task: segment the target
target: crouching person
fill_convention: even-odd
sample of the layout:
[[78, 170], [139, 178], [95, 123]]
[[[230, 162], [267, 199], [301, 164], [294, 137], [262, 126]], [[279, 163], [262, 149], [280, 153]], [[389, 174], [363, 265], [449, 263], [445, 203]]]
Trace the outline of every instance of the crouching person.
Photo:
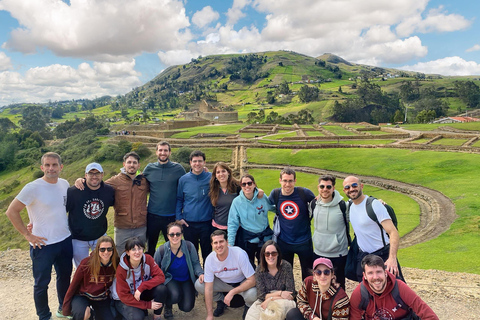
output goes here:
[[[204, 284], [197, 280], [195, 284], [196, 290], [205, 296], [205, 303], [207, 311], [207, 320], [212, 320], [214, 316], [218, 317], [224, 313], [226, 306], [234, 306], [230, 304], [235, 295], [239, 295], [243, 297], [245, 304], [243, 319], [257, 296], [257, 292], [255, 286], [255, 273], [246, 252], [239, 247], [228, 247], [227, 236], [224, 230], [216, 230], [210, 235], [213, 252], [208, 255], [205, 262]], [[213, 301], [217, 301], [217, 307], [213, 312]]]
[[154, 320], [161, 319], [161, 312], [167, 296], [167, 288], [163, 284], [165, 280], [164, 274], [151, 256], [144, 253], [145, 245], [143, 241], [135, 237], [127, 240], [125, 246], [125, 252], [121, 255], [119, 266], [116, 273], [116, 278], [112, 287], [112, 297], [114, 300], [115, 310], [121, 315], [123, 320], [143, 320], [148, 313], [148, 309], [154, 310]]
[[64, 300], [62, 311], [64, 316], [73, 316], [73, 320], [79, 320], [90, 319], [93, 311], [94, 315], [97, 319], [108, 320], [113, 320], [114, 318], [110, 309], [111, 299], [109, 298], [110, 288], [114, 280], [116, 270], [118, 263], [118, 257], [114, 242], [112, 238], [108, 236], [102, 236], [97, 241], [95, 249], [90, 256], [82, 260], [75, 273]]

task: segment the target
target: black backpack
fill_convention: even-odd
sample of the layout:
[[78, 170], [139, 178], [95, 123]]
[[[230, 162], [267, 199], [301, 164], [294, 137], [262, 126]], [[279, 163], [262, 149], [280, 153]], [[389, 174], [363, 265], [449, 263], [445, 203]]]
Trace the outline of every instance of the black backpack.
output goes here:
[[[378, 220], [373, 208], [372, 204], [373, 202], [376, 198], [371, 196], [368, 196], [366, 202], [366, 208], [367, 214], [369, 218], [376, 222], [380, 229], [384, 246], [386, 246], [386, 242], [385, 241], [383, 232], [383, 228], [381, 224]], [[385, 203], [382, 203], [385, 207], [395, 227], [398, 231], [398, 222], [394, 209], [389, 205]], [[349, 219], [349, 210], [352, 203], [352, 199], [348, 201], [347, 216], [347, 221], [351, 221]]]
[[[397, 304], [397, 307], [408, 311], [409, 313], [406, 318], [402, 318], [402, 320], [421, 320], [419, 316], [406, 304], [400, 296], [398, 285], [398, 280], [395, 280], [394, 288], [392, 289], [391, 294]], [[369, 291], [365, 286], [363, 282], [360, 283], [361, 293], [361, 300], [358, 307], [361, 310], [365, 311], [368, 305], [373, 298]]]
[[[350, 233], [349, 222], [347, 218], [347, 207], [345, 201], [343, 201], [343, 200], [339, 202], [339, 206], [341, 211], [343, 215], [344, 224], [345, 224], [347, 238], [348, 242], [348, 246], [350, 246], [352, 241], [351, 238]], [[316, 198], [309, 203], [309, 208], [312, 215], [316, 206]]]

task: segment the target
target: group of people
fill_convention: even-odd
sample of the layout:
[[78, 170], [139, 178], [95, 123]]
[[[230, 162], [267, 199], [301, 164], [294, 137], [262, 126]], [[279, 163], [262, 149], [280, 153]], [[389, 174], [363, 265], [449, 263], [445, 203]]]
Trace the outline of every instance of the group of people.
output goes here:
[[[204, 294], [208, 319], [222, 315], [226, 307], [245, 305], [243, 318], [257, 319], [277, 314], [277, 319], [402, 319], [411, 309], [423, 319], [437, 319], [432, 310], [405, 284], [397, 258], [399, 235], [385, 206], [379, 201], [363, 194], [363, 185], [358, 177], [351, 176], [344, 178], [343, 191], [350, 200], [346, 202], [335, 188], [336, 177], [325, 174], [319, 178], [317, 197], [310, 189], [296, 186], [296, 172], [289, 167], [282, 170], [279, 178], [280, 188], [272, 190], [268, 196], [257, 185], [253, 175], [245, 174], [238, 181], [227, 164], [218, 162], [210, 173], [205, 167], [206, 156], [202, 151], [193, 151], [190, 156], [190, 172], [186, 173], [181, 165], [170, 160], [171, 150], [169, 143], [162, 140], [156, 147], [157, 162], [150, 163], [140, 172], [140, 157], [133, 151], [125, 155], [121, 172], [103, 182], [103, 167], [97, 163], [87, 165], [84, 178], [79, 178], [72, 187], [59, 176], [63, 166], [59, 155], [52, 152], [43, 154], [40, 167], [45, 176], [26, 185], [12, 202], [6, 213], [14, 226], [30, 244], [34, 281], [34, 300], [39, 320], [51, 319], [47, 291], [53, 265], [56, 270], [58, 303], [57, 317], [72, 317], [76, 319], [115, 319], [143, 319], [148, 309], [154, 309], [154, 319], [173, 317], [172, 305], [177, 303], [180, 310], [187, 312], [193, 309], [197, 292]], [[355, 262], [355, 280], [361, 283], [349, 299], [345, 293], [345, 268], [350, 245], [349, 222], [353, 228], [359, 251]], [[292, 268], [295, 253], [299, 258], [303, 283], [298, 293], [295, 289]], [[107, 213], [110, 206], [114, 207], [114, 240], [107, 236]], [[26, 206], [30, 222], [27, 226], [19, 214]], [[269, 225], [268, 211], [276, 212], [273, 227]], [[159, 233], [163, 233], [165, 243], [157, 248]], [[76, 270], [71, 283], [72, 259]], [[213, 300], [218, 303], [213, 311]], [[204, 266], [200, 265], [199, 252]]]

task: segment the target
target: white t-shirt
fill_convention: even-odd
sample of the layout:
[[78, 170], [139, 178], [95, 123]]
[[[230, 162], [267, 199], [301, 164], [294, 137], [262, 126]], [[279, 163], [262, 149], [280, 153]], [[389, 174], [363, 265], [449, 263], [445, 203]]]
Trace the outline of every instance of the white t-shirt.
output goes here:
[[204, 282], [213, 282], [215, 276], [226, 283], [232, 284], [233, 283], [239, 283], [255, 274], [255, 272], [249, 261], [247, 253], [241, 248], [231, 246], [233, 247], [228, 247], [228, 257], [223, 261], [218, 260], [216, 252], [211, 252], [206, 259], [205, 263]]
[[41, 178], [27, 184], [15, 198], [26, 206], [29, 218], [33, 225], [32, 233], [37, 236], [43, 237], [48, 239], [44, 242], [48, 245], [60, 242], [70, 236], [70, 231], [68, 227], [68, 221], [66, 211], [67, 190], [70, 184], [64, 179], [58, 179], [57, 183], [53, 184], [47, 182]]
[[[368, 196], [363, 200], [359, 205], [351, 204], [349, 217], [356, 236], [359, 248], [365, 252], [372, 253], [384, 247], [381, 234], [382, 231], [384, 233], [385, 243], [389, 245], [389, 239], [382, 227], [381, 233], [379, 226], [368, 215], [366, 209], [366, 201]], [[391, 219], [384, 205], [379, 200], [374, 200], [372, 203], [372, 207], [380, 223], [385, 220]]]

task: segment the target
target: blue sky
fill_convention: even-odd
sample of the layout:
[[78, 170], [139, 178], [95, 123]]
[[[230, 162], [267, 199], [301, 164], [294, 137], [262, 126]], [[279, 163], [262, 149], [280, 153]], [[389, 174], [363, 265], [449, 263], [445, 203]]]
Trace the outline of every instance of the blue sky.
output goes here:
[[22, 0], [0, 0], [0, 106], [21, 102], [43, 102], [123, 94], [153, 78], [168, 66], [187, 63], [193, 58], [215, 54], [290, 50], [316, 57], [326, 52], [336, 54], [351, 62], [446, 75], [480, 75], [480, 29], [477, 15], [480, 11], [480, 2], [467, 0], [264, 0]]

